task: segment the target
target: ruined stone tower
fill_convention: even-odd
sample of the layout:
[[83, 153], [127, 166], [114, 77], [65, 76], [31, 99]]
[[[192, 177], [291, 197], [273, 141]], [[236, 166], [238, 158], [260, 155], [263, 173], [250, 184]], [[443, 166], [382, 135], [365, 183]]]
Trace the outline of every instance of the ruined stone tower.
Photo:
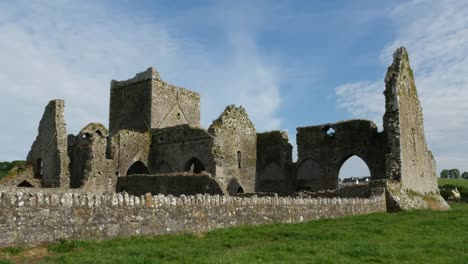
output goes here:
[[193, 127], [198, 127], [200, 123], [200, 97], [198, 93], [166, 83], [160, 79], [159, 73], [152, 67], [143, 72], [137, 74], [134, 78], [124, 81], [111, 80], [110, 105], [109, 132], [111, 136], [119, 130], [124, 129], [143, 132], [153, 129], [175, 126], [176, 125], [187, 124]]

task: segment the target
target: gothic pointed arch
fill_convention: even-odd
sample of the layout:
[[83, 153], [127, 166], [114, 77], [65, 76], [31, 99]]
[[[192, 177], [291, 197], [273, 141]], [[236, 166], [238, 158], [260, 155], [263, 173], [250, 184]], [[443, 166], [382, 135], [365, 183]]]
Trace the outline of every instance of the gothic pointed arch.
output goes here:
[[131, 165], [127, 171], [126, 175], [128, 176], [129, 175], [146, 174], [149, 174], [149, 171], [147, 167], [144, 163], [140, 161], [136, 161]]
[[194, 157], [193, 157], [186, 163], [185, 167], [185, 171], [191, 173], [200, 173], [206, 170], [205, 167], [205, 166], [198, 158]]

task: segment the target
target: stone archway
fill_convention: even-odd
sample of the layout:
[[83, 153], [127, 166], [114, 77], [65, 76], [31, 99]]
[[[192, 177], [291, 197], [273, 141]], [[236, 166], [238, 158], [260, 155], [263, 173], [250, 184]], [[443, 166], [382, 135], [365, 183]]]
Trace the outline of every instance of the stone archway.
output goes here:
[[363, 159], [357, 155], [352, 155], [342, 161], [338, 170], [338, 177], [342, 183], [360, 183], [364, 181], [369, 181], [371, 176], [371, 169]]
[[126, 176], [132, 175], [145, 174], [149, 174], [149, 171], [147, 167], [144, 163], [140, 161], [136, 161], [131, 165], [127, 171]]
[[185, 171], [190, 173], [194, 173], [197, 174], [202, 172], [206, 170], [205, 167], [205, 166], [198, 158], [194, 157], [193, 157], [186, 163], [185, 167]]

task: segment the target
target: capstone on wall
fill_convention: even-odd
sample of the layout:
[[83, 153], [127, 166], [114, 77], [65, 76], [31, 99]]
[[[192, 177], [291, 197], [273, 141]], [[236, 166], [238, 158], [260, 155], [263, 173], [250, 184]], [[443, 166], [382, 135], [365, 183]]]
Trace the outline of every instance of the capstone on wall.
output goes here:
[[422, 109], [418, 97], [414, 80], [413, 73], [411, 69], [407, 52], [405, 48], [399, 48], [393, 55], [394, 60], [388, 69], [385, 80], [386, 88], [384, 93], [386, 101], [385, 105], [386, 111], [383, 119], [388, 143], [390, 149], [386, 157], [386, 174], [388, 178], [402, 182], [402, 188], [411, 190], [422, 193], [438, 192], [437, 179], [434, 159], [427, 146], [424, 133]]
[[64, 118], [64, 100], [53, 100], [48, 103], [45, 109], [44, 113], [39, 125], [38, 134], [32, 146], [27, 158], [27, 164], [33, 167], [34, 177], [40, 179], [42, 187], [69, 187], [70, 176], [69, 169], [69, 158], [67, 154], [67, 133]]
[[230, 194], [249, 192], [255, 192], [255, 186], [257, 149], [257, 135], [255, 129], [244, 108], [231, 105], [212, 123], [207, 132], [214, 137], [213, 155], [216, 166], [215, 178], [223, 184]]
[[125, 81], [117, 81], [113, 80], [111, 84], [110, 107], [109, 128], [111, 136], [122, 129], [142, 132], [157, 128], [161, 128], [184, 124], [188, 124], [192, 126], [199, 126], [200, 120], [200, 98], [199, 94], [164, 82], [160, 79], [159, 73], [153, 68], [149, 68], [145, 72], [139, 73], [133, 78]]
[[297, 128], [297, 134], [298, 156], [296, 178], [296, 184], [297, 190], [310, 190], [314, 191], [319, 190], [334, 189], [338, 187], [338, 179], [340, 170], [344, 163], [352, 156], [357, 156], [361, 158], [369, 168], [372, 180], [381, 179], [385, 179], [385, 153], [387, 153], [387, 147], [384, 133], [379, 133], [376, 126], [373, 122], [366, 120], [349, 120], [336, 123], [316, 126]]

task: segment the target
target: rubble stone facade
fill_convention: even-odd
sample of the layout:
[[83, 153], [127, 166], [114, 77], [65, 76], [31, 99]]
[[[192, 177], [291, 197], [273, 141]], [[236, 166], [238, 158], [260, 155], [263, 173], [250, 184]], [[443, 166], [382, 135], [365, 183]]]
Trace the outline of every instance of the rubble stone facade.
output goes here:
[[[164, 82], [153, 67], [128, 80], [111, 82], [110, 97], [109, 132], [103, 124], [91, 123], [84, 127], [78, 135], [67, 135], [63, 115], [64, 101], [56, 100], [49, 102], [39, 126], [39, 133], [28, 157], [28, 164], [33, 167], [34, 174], [43, 187], [78, 188], [86, 191], [109, 192], [125, 191], [138, 195], [145, 193], [175, 195], [205, 193], [211, 194], [238, 195], [246, 193], [276, 193], [285, 197], [296, 192], [330, 190], [338, 188], [338, 176], [343, 165], [352, 155], [361, 158], [369, 168], [371, 182], [390, 181], [393, 187], [388, 189], [389, 198], [398, 204], [399, 188], [404, 192], [412, 191], [424, 195], [438, 194], [434, 159], [427, 146], [424, 134], [422, 110], [419, 102], [407, 52], [403, 47], [394, 53], [394, 60], [388, 69], [385, 84], [386, 111], [383, 118], [384, 130], [379, 132], [373, 122], [366, 120], [351, 120], [297, 128], [298, 161], [292, 161], [292, 148], [287, 134], [281, 131], [257, 133], [244, 108], [232, 105], [227, 107], [207, 130], [200, 127], [200, 97], [198, 93]], [[400, 203], [399, 208], [410, 208]]]

